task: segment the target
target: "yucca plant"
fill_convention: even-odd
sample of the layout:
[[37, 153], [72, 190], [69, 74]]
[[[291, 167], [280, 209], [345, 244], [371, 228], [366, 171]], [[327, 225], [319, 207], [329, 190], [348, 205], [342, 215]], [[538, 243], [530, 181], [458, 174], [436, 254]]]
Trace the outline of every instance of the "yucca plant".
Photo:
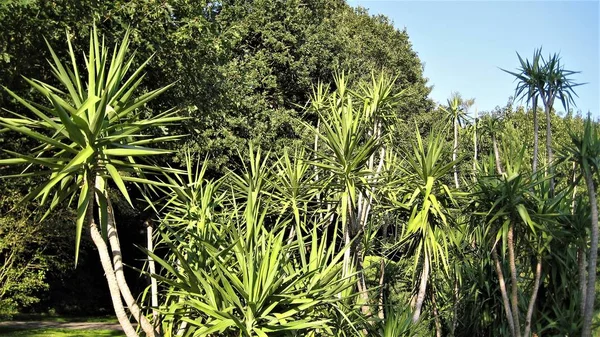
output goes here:
[[403, 176], [402, 182], [407, 186], [407, 197], [406, 205], [411, 211], [410, 215], [402, 241], [414, 247], [415, 251], [415, 271], [422, 260], [419, 284], [414, 302], [413, 323], [420, 319], [422, 306], [424, 302], [432, 264], [435, 263], [443, 267], [446, 272], [448, 271], [448, 249], [452, 242], [452, 230], [449, 218], [449, 210], [455, 203], [455, 190], [444, 183], [444, 178], [452, 171], [455, 164], [453, 160], [448, 160], [449, 156], [445, 142], [440, 133], [430, 136], [425, 144], [417, 128], [411, 152], [405, 153], [406, 167], [402, 168]]
[[534, 50], [533, 57], [531, 62], [527, 59], [523, 60], [523, 58], [517, 53], [520, 63], [520, 67], [517, 72], [512, 72], [502, 69], [505, 72], [514, 76], [516, 81], [518, 81], [515, 91], [515, 99], [521, 99], [525, 98], [528, 105], [531, 101], [533, 114], [534, 128], [534, 141], [532, 165], [533, 171], [536, 174], [538, 165], [539, 135], [539, 123], [537, 115], [538, 100], [540, 93], [540, 88], [544, 88], [545, 84], [544, 71], [543, 73], [542, 64], [541, 48]]
[[[529, 336], [532, 325], [532, 316], [541, 280], [543, 255], [551, 238], [549, 226], [558, 215], [556, 209], [561, 197], [549, 198], [548, 180], [527, 172], [522, 167], [524, 147], [517, 151], [506, 146], [503, 154], [505, 171], [496, 175], [488, 173], [479, 176], [472, 197], [480, 210], [477, 214], [483, 217], [486, 225], [483, 239], [491, 251], [500, 288], [505, 313], [512, 336]], [[532, 275], [531, 294], [528, 302], [523, 331], [521, 325], [521, 313], [522, 301], [519, 295], [520, 275]], [[517, 258], [526, 256], [518, 251], [521, 246], [521, 252], [532, 251], [536, 264], [531, 272], [517, 270]], [[506, 284], [504, 268], [500, 256], [504, 257], [506, 252], [510, 283], [510, 289]], [[499, 249], [502, 254], [498, 254]]]
[[[334, 334], [337, 315], [347, 316], [347, 310], [343, 308], [341, 294], [352, 285], [352, 278], [342, 277], [341, 262], [345, 249], [337, 251], [336, 236], [331, 237], [316, 223], [311, 226], [306, 221], [306, 217], [299, 216], [300, 227], [308, 229], [309, 235], [303, 237], [299, 231], [293, 236], [289, 236], [296, 218], [270, 220], [265, 216], [270, 206], [266, 205], [268, 194], [264, 193], [265, 184], [267, 172], [254, 165], [260, 156], [253, 153], [248, 170], [229, 177], [233, 182], [222, 185], [229, 201], [219, 200], [219, 206], [225, 210], [205, 221], [209, 231], [218, 231], [222, 240], [210, 241], [192, 226], [184, 232], [178, 230], [166, 231], [163, 236], [163, 243], [174, 258], [169, 260], [148, 252], [164, 270], [164, 274], [155, 276], [168, 288], [162, 310], [164, 315], [163, 328], [166, 336], [209, 336], [217, 334], [243, 336], [293, 336], [321, 334]], [[177, 218], [188, 227], [189, 221], [179, 215], [188, 212], [174, 211], [163, 218], [169, 220], [163, 228], [177, 228]], [[206, 188], [211, 182], [201, 180], [190, 185]], [[177, 191], [188, 187], [174, 187], [172, 199], [182, 199]], [[201, 203], [200, 214], [211, 208], [210, 203]], [[237, 190], [243, 184], [245, 191]], [[200, 264], [196, 262], [200, 259], [206, 262]], [[253, 176], [259, 173], [263, 178]]]
[[567, 160], [575, 162], [579, 167], [581, 171], [575, 182], [576, 183], [583, 178], [586, 184], [589, 198], [591, 218], [591, 228], [590, 235], [591, 241], [588, 262], [588, 275], [585, 294], [583, 300], [585, 304], [584, 308], [582, 336], [591, 336], [592, 319], [594, 311], [595, 291], [596, 273], [597, 265], [598, 237], [599, 233], [598, 224], [597, 185], [595, 178], [598, 179], [598, 175], [600, 170], [600, 137], [598, 131], [598, 127], [592, 123], [591, 119], [588, 115], [582, 134], [571, 134], [571, 143], [564, 146], [560, 153], [561, 159], [563, 161]]
[[125, 281], [118, 237], [108, 187], [109, 181], [115, 185], [129, 203], [133, 205], [125, 182], [140, 184], [158, 184], [146, 178], [146, 174], [163, 171], [167, 169], [141, 163], [136, 159], [154, 155], [165, 155], [168, 151], [151, 148], [146, 146], [157, 142], [173, 140], [179, 136], [151, 137], [143, 134], [144, 130], [153, 127], [166, 127], [181, 120], [174, 111], [167, 111], [149, 118], [142, 118], [142, 110], [147, 103], [166, 90], [168, 86], [137, 96], [136, 90], [144, 79], [144, 68], [151, 59], [144, 61], [137, 69], [133, 68], [134, 56], [128, 56], [129, 34], [125, 34], [120, 44], [110, 51], [93, 27], [90, 32], [89, 51], [85, 59], [86, 70], [80, 70], [72, 45], [68, 39], [70, 66], [62, 62], [50, 46], [53, 73], [61, 88], [36, 80], [24, 78], [31, 88], [47, 100], [46, 104], [28, 101], [6, 88], [7, 92], [27, 110], [27, 114], [11, 112], [12, 118], [0, 118], [0, 125], [7, 131], [14, 131], [42, 143], [28, 154], [5, 151], [11, 158], [1, 160], [0, 164], [28, 165], [25, 174], [47, 177], [45, 181], [29, 193], [22, 202], [36, 199], [49, 204], [49, 213], [64, 201], [76, 199], [77, 208], [75, 264], [77, 262], [80, 239], [84, 226], [90, 231], [92, 239], [99, 253], [116, 314], [127, 336], [137, 335], [125, 312], [121, 299], [123, 297], [131, 313], [148, 336], [154, 336], [154, 330], [139, 308]]
[[374, 208], [376, 190], [381, 178], [387, 151], [385, 146], [388, 127], [387, 120], [393, 118], [394, 108], [398, 102], [401, 93], [392, 93], [394, 80], [383, 75], [377, 77], [373, 75], [370, 83], [361, 83], [356, 91], [349, 88], [349, 84], [343, 72], [334, 77], [336, 90], [329, 94], [320, 85], [314, 92], [309, 110], [315, 112], [319, 118], [319, 128], [306, 125], [314, 131], [319, 145], [314, 149], [312, 165], [320, 169], [320, 185], [330, 194], [318, 193], [321, 199], [331, 203], [338, 209], [337, 214], [341, 221], [344, 244], [351, 247], [344, 257], [344, 272], [349, 275], [352, 268], [358, 272], [357, 287], [361, 295], [362, 309], [364, 313], [370, 313], [369, 300], [362, 268], [365, 252], [361, 239], [370, 223], [369, 216]]

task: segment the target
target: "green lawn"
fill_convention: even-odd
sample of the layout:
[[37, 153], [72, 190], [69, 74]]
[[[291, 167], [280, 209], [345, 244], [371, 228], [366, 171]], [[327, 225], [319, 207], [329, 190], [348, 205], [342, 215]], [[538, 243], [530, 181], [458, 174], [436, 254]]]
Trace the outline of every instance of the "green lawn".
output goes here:
[[91, 322], [114, 323], [119, 323], [115, 316], [97, 316], [89, 317], [81, 316], [83, 317], [73, 316], [59, 316], [43, 314], [18, 314], [13, 316], [11, 320], [16, 321], [46, 321], [63, 323], [66, 322]]
[[77, 330], [55, 329], [44, 329], [22, 330], [16, 330], [0, 329], [0, 336], [13, 337], [73, 337], [84, 336], [107, 337], [120, 337], [125, 336], [122, 331], [106, 330]]

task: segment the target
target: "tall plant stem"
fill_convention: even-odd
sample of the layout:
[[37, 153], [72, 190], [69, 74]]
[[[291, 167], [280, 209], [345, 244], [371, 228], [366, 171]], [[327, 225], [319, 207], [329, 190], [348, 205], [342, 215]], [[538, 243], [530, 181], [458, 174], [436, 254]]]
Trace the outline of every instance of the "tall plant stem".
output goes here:
[[[148, 260], [149, 271], [151, 276], [151, 302], [153, 317], [153, 323], [156, 328], [158, 325], [158, 313], [157, 309], [158, 305], [158, 292], [157, 281], [154, 276], [156, 273], [155, 260], [149, 255]], [[146, 224], [147, 232], [147, 247], [148, 251], [153, 252], [153, 227], [151, 222], [147, 220]]]
[[502, 164], [500, 158], [500, 154], [499, 152], [497, 139], [495, 134], [492, 134], [493, 149], [495, 158], [496, 167], [498, 174], [502, 174], [503, 173], [503, 169]]
[[455, 337], [455, 333], [458, 321], [458, 313], [459, 299], [460, 301], [459, 294], [459, 284], [458, 279], [456, 276], [456, 272], [455, 270], [454, 281], [454, 285], [453, 300], [454, 298], [453, 304], [453, 308], [452, 323], [450, 335]]
[[513, 318], [515, 326], [514, 329], [516, 337], [520, 337], [520, 324], [519, 320], [518, 297], [518, 289], [517, 272], [515, 260], [514, 239], [514, 226], [511, 221], [509, 225], [507, 236], [507, 245], [508, 251], [509, 265], [511, 277], [511, 302]]
[[598, 212], [596, 188], [592, 175], [584, 171], [584, 175], [588, 191], [591, 209], [591, 242], [588, 263], [588, 277], [585, 301], [584, 320], [582, 335], [583, 337], [587, 337], [591, 336], [591, 328], [594, 311], [595, 289], [597, 263], [598, 251], [598, 235], [599, 231], [598, 226]]
[[94, 188], [90, 188], [94, 185], [94, 177], [88, 180], [89, 191], [88, 189], [89, 197], [88, 195], [89, 200], [87, 208], [87, 220], [92, 240], [97, 249], [104, 272], [107, 281], [112, 302], [115, 313], [120, 324], [127, 337], [139, 337], [129, 320], [121, 299], [119, 286], [117, 281], [107, 245], [98, 229], [94, 219]]
[[107, 224], [108, 240], [112, 251], [114, 271], [119, 288], [124, 300], [132, 315], [141, 326], [147, 337], [153, 337], [156, 335], [154, 327], [142, 313], [136, 300], [133, 296], [124, 275], [121, 249], [115, 221], [114, 212], [108, 193], [104, 193], [107, 200], [107, 207], [108, 219]]
[[532, 171], [534, 174], [537, 173], [538, 163], [539, 141], [539, 123], [537, 113], [537, 95], [532, 98], [533, 102], [533, 109], [534, 131], [534, 145], [533, 154]]
[[474, 114], [474, 138], [473, 142], [474, 148], [473, 167], [473, 172], [475, 172], [477, 167], [478, 156], [478, 152], [477, 133], [477, 124], [478, 114], [477, 109], [476, 107]]
[[542, 271], [542, 261], [541, 256], [538, 255], [536, 265], [534, 285], [530, 300], [526, 317], [525, 326], [525, 331], [523, 335], [524, 337], [528, 337], [530, 333], [533, 313], [538, 292], [540, 287], [540, 283]]
[[379, 304], [378, 302], [379, 309], [378, 316], [380, 319], [384, 319], [384, 304], [385, 282], [385, 262], [383, 256], [380, 259], [380, 269], [379, 290]]
[[419, 320], [426, 293], [428, 280], [429, 276], [430, 264], [429, 258], [426, 252], [424, 254], [423, 269], [421, 274], [421, 278], [413, 315], [412, 322], [415, 323]]
[[505, 314], [508, 321], [512, 336], [515, 336], [515, 325], [506, 287], [506, 284], [500, 261], [495, 247], [493, 247], [492, 252], [492, 256], [494, 263], [499, 282], [500, 289], [503, 303], [503, 306], [505, 310]]
[[[551, 110], [554, 99], [548, 98], [545, 103], [546, 125], [546, 137], [547, 159], [547, 163], [550, 176], [551, 174], [550, 181], [550, 197], [554, 196], [554, 185], [553, 168], [552, 164], [553, 160], [552, 139], [551, 124]], [[549, 93], [548, 97], [552, 97], [552, 93]]]
[[[457, 158], [458, 146], [458, 118], [455, 118], [454, 123], [454, 136], [453, 153], [452, 157], [454, 162], [456, 162]], [[454, 175], [455, 185], [457, 189], [460, 188], [459, 184], [458, 173], [458, 169], [456, 164], [454, 164]]]
[[431, 297], [433, 309], [436, 333], [436, 337], [442, 337], [442, 328], [436, 301], [435, 295], [435, 291], [431, 288], [430, 289], [431, 293]]

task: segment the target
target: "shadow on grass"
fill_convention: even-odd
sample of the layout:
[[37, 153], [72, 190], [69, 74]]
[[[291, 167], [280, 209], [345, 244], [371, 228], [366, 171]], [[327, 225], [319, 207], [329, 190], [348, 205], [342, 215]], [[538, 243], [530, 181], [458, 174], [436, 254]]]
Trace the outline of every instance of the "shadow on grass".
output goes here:
[[88, 330], [66, 329], [35, 329], [29, 330], [5, 328], [0, 328], [0, 336], [11, 337], [77, 337], [81, 336], [112, 337], [123, 337], [125, 336], [122, 331], [108, 330]]

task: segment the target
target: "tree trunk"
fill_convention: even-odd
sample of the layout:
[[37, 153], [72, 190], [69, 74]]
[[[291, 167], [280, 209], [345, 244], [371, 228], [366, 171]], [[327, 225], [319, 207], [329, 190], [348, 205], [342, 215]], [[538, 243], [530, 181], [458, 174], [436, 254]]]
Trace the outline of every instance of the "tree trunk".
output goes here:
[[473, 167], [473, 171], [474, 173], [477, 167], [478, 155], [477, 133], [477, 124], [478, 118], [477, 108], [475, 109], [474, 128], [474, 156]]
[[585, 307], [582, 337], [587, 337], [591, 336], [591, 328], [594, 311], [595, 290], [598, 250], [598, 210], [596, 194], [596, 188], [591, 174], [584, 173], [590, 201], [591, 211], [591, 243], [588, 261], [588, 277], [585, 302]]
[[[453, 161], [457, 161], [458, 141], [458, 120], [459, 119], [455, 118], [454, 123], [454, 134], [453, 155]], [[461, 186], [459, 186], [458, 171], [457, 166], [455, 162], [454, 167], [454, 175], [455, 185], [457, 189]]]
[[496, 135], [492, 134], [493, 149], [495, 158], [496, 166], [498, 174], [502, 174], [503, 173], [503, 169], [501, 161], [498, 147]]
[[455, 336], [456, 326], [457, 328], [458, 317], [459, 295], [459, 286], [458, 279], [455, 273], [454, 278], [454, 289], [453, 298], [454, 296], [453, 310], [452, 323], [450, 336]]
[[378, 314], [380, 319], [384, 319], [384, 304], [385, 282], [385, 262], [383, 257], [380, 257], [380, 269], [379, 290], [379, 312]]
[[534, 174], [537, 173], [538, 162], [539, 142], [539, 123], [537, 115], [537, 96], [533, 96], [533, 109], [534, 131], [534, 143], [533, 156], [532, 171]]
[[586, 293], [587, 284], [586, 265], [586, 253], [584, 248], [580, 247], [577, 252], [578, 256], [578, 268], [579, 288], [581, 296], [580, 307], [581, 317], [583, 317], [585, 313]]
[[431, 295], [433, 310], [435, 325], [436, 333], [436, 337], [442, 337], [442, 328], [437, 307], [437, 304], [435, 298], [435, 293], [432, 288], [431, 291]]
[[424, 253], [424, 260], [419, 289], [416, 300], [415, 307], [412, 319], [412, 322], [415, 323], [419, 320], [427, 288], [427, 285], [429, 274], [430, 265], [429, 260], [427, 253]]
[[[586, 292], [587, 281], [586, 268], [586, 253], [585, 249], [586, 243], [586, 232], [584, 231], [580, 234], [584, 237], [582, 239], [583, 243], [583, 247], [580, 246], [577, 250], [578, 268], [578, 273], [580, 296], [580, 312], [582, 318], [585, 312]], [[573, 161], [573, 174], [572, 181], [573, 189], [571, 207], [571, 212], [574, 216], [575, 213], [576, 203], [577, 185], [575, 185], [577, 176], [576, 167], [577, 169], [577, 164]]]
[[88, 188], [89, 198], [87, 213], [87, 220], [92, 240], [96, 247], [98, 252], [108, 285], [111, 298], [116, 316], [127, 337], [137, 337], [138, 334], [129, 320], [122, 303], [119, 287], [111, 261], [108, 247], [97, 227], [94, 218], [94, 188], [95, 178], [89, 178], [88, 182], [89, 190]]
[[124, 300], [132, 315], [141, 326], [147, 337], [155, 337], [155, 330], [153, 326], [142, 313], [136, 300], [133, 296], [130, 290], [124, 275], [121, 250], [115, 221], [114, 212], [107, 192], [106, 194], [108, 217], [107, 226], [108, 236], [108, 240], [112, 251], [114, 271], [119, 288]]
[[509, 265], [511, 277], [511, 301], [513, 318], [515, 326], [514, 330], [516, 337], [520, 337], [520, 324], [519, 320], [518, 297], [518, 293], [517, 272], [515, 260], [514, 241], [514, 226], [511, 222], [509, 225], [507, 237], [507, 245], [508, 251]]
[[531, 329], [532, 317], [537, 296], [539, 290], [542, 270], [542, 261], [541, 256], [538, 256], [537, 259], [535, 274], [535, 278], [533, 291], [530, 300], [526, 317], [524, 337], [529, 337]]
[[[151, 277], [151, 302], [153, 317], [152, 321], [156, 329], [158, 326], [158, 313], [157, 309], [158, 305], [158, 294], [157, 281], [154, 276], [156, 273], [155, 262], [152, 257], [148, 256], [148, 262], [149, 270]], [[153, 252], [153, 227], [150, 221], [147, 221], [147, 247], [148, 251]]]
[[495, 266], [496, 272], [498, 276], [500, 289], [503, 302], [503, 305], [505, 310], [505, 314], [508, 321], [510, 330], [513, 337], [515, 336], [515, 327], [511, 308], [510, 303], [507, 292], [506, 285], [501, 265], [497, 254], [496, 247], [493, 247], [492, 252], [492, 256]]
[[[553, 158], [552, 144], [551, 121], [551, 110], [553, 102], [553, 99], [549, 98], [546, 107], [545, 111], [546, 115], [546, 137], [547, 159], [547, 163], [549, 170], [549, 174], [551, 175], [550, 182], [550, 197], [554, 197], [554, 181], [552, 164]], [[549, 97], [552, 97], [550, 92]]]

